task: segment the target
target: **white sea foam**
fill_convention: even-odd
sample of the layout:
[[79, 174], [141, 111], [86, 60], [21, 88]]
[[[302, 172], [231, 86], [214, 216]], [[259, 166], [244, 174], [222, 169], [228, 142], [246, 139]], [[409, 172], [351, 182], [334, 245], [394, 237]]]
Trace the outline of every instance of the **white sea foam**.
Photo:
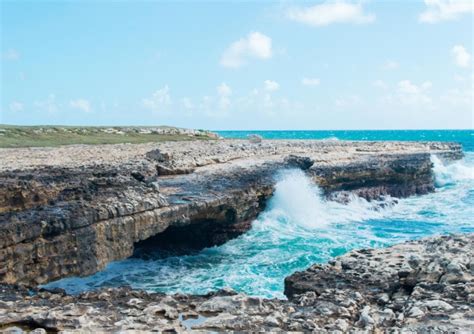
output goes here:
[[326, 200], [318, 186], [313, 183], [309, 177], [304, 174], [301, 170], [288, 170], [281, 172], [278, 176], [278, 181], [275, 188], [275, 192], [269, 204], [269, 209], [264, 214], [265, 218], [272, 217], [273, 221], [277, 216], [306, 227], [313, 228], [323, 227], [333, 223], [339, 223], [359, 221], [371, 218], [379, 217], [384, 214], [378, 209], [378, 203], [371, 203], [357, 196], [352, 196], [348, 204], [344, 204]]
[[329, 137], [321, 139], [321, 141], [337, 141], [341, 140], [339, 138], [335, 136], [330, 136], [332, 137]]
[[474, 180], [474, 166], [467, 163], [465, 159], [451, 163], [444, 163], [441, 159], [434, 155], [431, 155], [431, 160], [433, 164], [433, 169], [435, 177], [436, 186], [440, 187], [451, 184], [461, 181], [466, 180]]

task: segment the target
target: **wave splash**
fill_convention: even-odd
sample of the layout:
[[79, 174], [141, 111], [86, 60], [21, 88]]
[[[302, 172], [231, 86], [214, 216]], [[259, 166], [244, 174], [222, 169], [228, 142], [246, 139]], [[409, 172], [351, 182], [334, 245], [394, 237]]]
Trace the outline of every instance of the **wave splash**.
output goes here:
[[458, 182], [463, 181], [474, 180], [474, 166], [468, 162], [468, 158], [463, 159], [452, 163], [445, 164], [441, 159], [434, 155], [431, 155], [431, 160], [433, 164], [433, 170], [435, 177], [435, 184], [437, 187], [441, 187], [454, 184]]
[[285, 170], [278, 175], [274, 194], [269, 203], [269, 209], [263, 214], [263, 218], [269, 218], [280, 221], [281, 219], [310, 228], [317, 228], [324, 227], [330, 224], [359, 221], [383, 216], [383, 212], [379, 210], [378, 202], [369, 202], [364, 199], [354, 195], [350, 197], [348, 203], [344, 204], [333, 201], [326, 200], [323, 195], [321, 189], [311, 181], [312, 180], [300, 170]]

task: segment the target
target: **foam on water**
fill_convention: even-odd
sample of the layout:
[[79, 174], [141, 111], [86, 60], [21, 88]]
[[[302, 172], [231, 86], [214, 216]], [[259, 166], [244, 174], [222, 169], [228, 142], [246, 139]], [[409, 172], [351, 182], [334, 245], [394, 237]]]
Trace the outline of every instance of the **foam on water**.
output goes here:
[[329, 137], [320, 139], [323, 141], [337, 141], [341, 140], [337, 137], [335, 136], [331, 136]]
[[64, 279], [47, 285], [51, 287], [59, 287], [75, 292], [106, 286], [130, 285], [136, 288], [172, 293], [177, 292], [201, 294], [226, 287], [258, 296], [283, 298], [283, 279], [296, 270], [302, 270], [313, 263], [324, 262], [355, 248], [374, 247], [383, 247], [394, 243], [435, 234], [455, 232], [474, 232], [474, 181], [473, 177], [474, 153], [467, 153], [465, 160], [451, 164], [444, 164], [433, 156], [434, 172], [437, 186], [436, 193], [400, 200], [397, 204], [380, 208], [380, 203], [369, 202], [354, 196], [347, 205], [325, 200], [320, 191], [302, 171], [296, 170], [282, 171], [277, 177], [276, 191], [267, 208], [258, 218], [249, 232], [221, 246], [209, 248], [191, 255], [162, 258], [159, 253], [154, 260], [133, 258], [112, 263], [104, 271], [88, 277]]
[[466, 163], [466, 159], [450, 164], [445, 164], [436, 156], [432, 154], [431, 159], [433, 166], [433, 170], [435, 174], [436, 185], [441, 187], [446, 185], [453, 184], [460, 181], [467, 180], [474, 180], [474, 169], [472, 165], [470, 166]]
[[383, 216], [383, 213], [379, 209], [378, 203], [371, 203], [357, 196], [351, 196], [348, 204], [343, 204], [332, 201], [328, 201], [323, 198], [321, 190], [300, 170], [287, 170], [280, 173], [277, 177], [277, 181], [274, 194], [269, 204], [269, 209], [258, 220], [264, 219], [276, 221], [284, 220], [308, 228], [320, 228], [328, 226], [329, 224], [360, 221]]

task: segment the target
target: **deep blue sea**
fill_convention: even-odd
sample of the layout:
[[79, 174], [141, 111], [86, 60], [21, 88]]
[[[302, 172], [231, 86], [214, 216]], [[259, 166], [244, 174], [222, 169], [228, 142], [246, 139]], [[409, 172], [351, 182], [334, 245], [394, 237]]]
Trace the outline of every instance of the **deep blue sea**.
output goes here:
[[75, 292], [106, 286], [130, 285], [136, 288], [172, 293], [179, 292], [200, 294], [226, 287], [257, 296], [283, 298], [283, 279], [295, 271], [304, 269], [314, 263], [322, 263], [356, 248], [373, 247], [385, 247], [395, 243], [437, 234], [474, 232], [474, 130], [437, 131], [219, 131], [220, 136], [243, 138], [255, 133], [269, 139], [394, 140], [426, 141], [431, 140], [461, 142], [466, 156], [463, 160], [447, 165], [432, 156], [434, 173], [436, 178], [436, 193], [399, 200], [397, 204], [380, 209], [380, 205], [355, 197], [346, 205], [324, 200], [318, 188], [299, 170], [285, 170], [275, 175], [277, 181], [276, 190], [266, 210], [254, 221], [252, 229], [243, 235], [221, 246], [208, 248], [190, 255], [166, 257], [156, 254], [155, 258], [131, 258], [109, 264], [105, 270], [89, 277], [65, 279], [48, 284], [48, 287], [59, 287]]

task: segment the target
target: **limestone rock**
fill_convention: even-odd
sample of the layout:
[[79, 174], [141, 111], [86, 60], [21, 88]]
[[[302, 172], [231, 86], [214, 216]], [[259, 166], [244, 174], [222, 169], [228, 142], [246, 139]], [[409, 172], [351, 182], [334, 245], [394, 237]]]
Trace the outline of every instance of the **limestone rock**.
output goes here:
[[[188, 331], [215, 332], [272, 332], [285, 333], [293, 331], [327, 333], [361, 332], [414, 333], [437, 332], [441, 333], [470, 332], [474, 325], [472, 303], [467, 297], [471, 292], [473, 277], [468, 266], [473, 255], [474, 234], [439, 236], [401, 244], [385, 249], [354, 251], [340, 257], [337, 261], [351, 265], [346, 267], [331, 264], [314, 266], [305, 271], [290, 276], [285, 283], [291, 287], [288, 300], [254, 298], [227, 289], [201, 296], [192, 295], [149, 293], [125, 287], [86, 292], [79, 295], [68, 295], [59, 290], [49, 291], [21, 286], [0, 284], [0, 328], [5, 332], [21, 333], [34, 330], [38, 333], [62, 331], [75, 333], [92, 332], [184, 332]], [[469, 279], [465, 282], [445, 282], [442, 288], [431, 281], [430, 271], [441, 269], [441, 274], [453, 269], [448, 265], [452, 262], [459, 262], [459, 271]], [[415, 286], [408, 290], [400, 281], [399, 271], [415, 255], [418, 261], [410, 263], [417, 279]], [[367, 285], [353, 278], [359, 272], [368, 272]]]
[[[173, 241], [163, 244], [167, 247], [186, 246], [197, 248], [219, 245], [247, 231], [255, 217], [263, 210], [274, 189], [275, 174], [282, 169], [300, 168], [321, 187], [325, 197], [340, 199], [349, 194], [361, 196], [367, 199], [378, 199], [386, 195], [401, 197], [431, 192], [434, 188], [430, 154], [436, 154], [445, 159], [457, 159], [462, 156], [461, 145], [453, 143], [359, 142], [300, 140], [263, 141], [257, 145], [244, 140], [220, 140], [137, 144], [99, 145], [93, 146], [75, 145], [50, 148], [0, 149], [0, 282], [36, 285], [69, 276], [92, 274], [104, 268], [107, 263], [131, 256], [137, 246], [155, 237]], [[440, 277], [441, 269], [429, 271], [430, 280], [442, 283], [466, 282], [463, 264], [451, 263], [449, 272]], [[417, 283], [410, 263], [399, 269], [401, 281], [407, 288]], [[345, 261], [341, 266], [348, 267], [354, 265], [353, 261]]]

